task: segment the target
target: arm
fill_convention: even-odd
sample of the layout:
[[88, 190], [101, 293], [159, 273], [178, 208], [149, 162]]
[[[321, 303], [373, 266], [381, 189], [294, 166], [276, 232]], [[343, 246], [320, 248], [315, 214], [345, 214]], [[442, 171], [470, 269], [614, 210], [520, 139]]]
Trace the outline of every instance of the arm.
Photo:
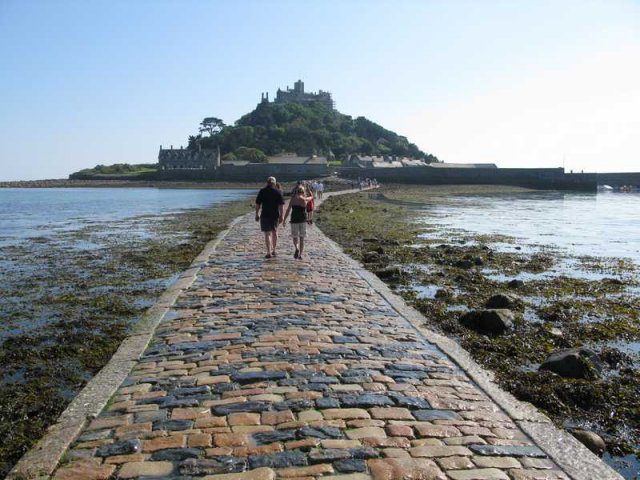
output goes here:
[[283, 225], [285, 224], [290, 212], [292, 205], [292, 199], [290, 199], [286, 212], [284, 215], [282, 215], [283, 205], [280, 205], [279, 208], [280, 218], [282, 219], [282, 223]]
[[260, 190], [256, 198], [255, 216], [255, 220], [258, 221], [260, 220], [260, 216], [259, 212], [263, 201], [263, 195], [262, 190]]

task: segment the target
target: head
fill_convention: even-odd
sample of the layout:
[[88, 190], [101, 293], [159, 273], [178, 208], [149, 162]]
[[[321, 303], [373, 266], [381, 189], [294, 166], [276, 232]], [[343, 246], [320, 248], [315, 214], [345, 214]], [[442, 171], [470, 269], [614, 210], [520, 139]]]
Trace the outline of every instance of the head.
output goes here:
[[273, 187], [275, 187], [277, 183], [276, 178], [272, 176], [267, 179], [267, 185]]
[[301, 186], [297, 186], [295, 192], [297, 195], [304, 195], [305, 191], [305, 189]]

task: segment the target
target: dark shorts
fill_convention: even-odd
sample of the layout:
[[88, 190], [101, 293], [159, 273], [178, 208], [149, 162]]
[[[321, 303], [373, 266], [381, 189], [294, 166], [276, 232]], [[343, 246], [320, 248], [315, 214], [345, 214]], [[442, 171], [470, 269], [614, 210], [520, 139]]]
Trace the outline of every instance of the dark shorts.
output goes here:
[[268, 232], [275, 231], [277, 228], [279, 220], [276, 216], [276, 218], [270, 217], [261, 216], [260, 219], [260, 223], [261, 231], [264, 232]]

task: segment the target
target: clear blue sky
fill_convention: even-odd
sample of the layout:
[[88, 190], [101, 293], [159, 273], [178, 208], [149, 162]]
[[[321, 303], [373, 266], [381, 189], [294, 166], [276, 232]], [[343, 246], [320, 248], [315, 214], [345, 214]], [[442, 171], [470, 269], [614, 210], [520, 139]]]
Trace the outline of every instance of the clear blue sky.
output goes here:
[[301, 77], [309, 90], [331, 90], [339, 110], [354, 116], [363, 115], [407, 137], [422, 148], [449, 162], [495, 162], [502, 166], [561, 166], [592, 171], [640, 170], [640, 3], [636, 1], [480, 1], [360, 1], [352, 0], [244, 1], [148, 0], [70, 1], [0, 0], [0, 180], [61, 178], [78, 169], [96, 164], [155, 162], [159, 145], [183, 145], [204, 116], [218, 116], [230, 124], [255, 107], [262, 91], [274, 92]]

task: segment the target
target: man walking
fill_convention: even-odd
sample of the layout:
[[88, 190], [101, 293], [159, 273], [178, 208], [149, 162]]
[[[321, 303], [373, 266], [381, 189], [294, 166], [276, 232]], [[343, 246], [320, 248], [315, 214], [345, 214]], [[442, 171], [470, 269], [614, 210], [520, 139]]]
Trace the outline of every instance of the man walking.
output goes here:
[[276, 256], [276, 249], [278, 237], [277, 228], [283, 217], [283, 211], [284, 199], [281, 191], [276, 188], [276, 179], [270, 176], [267, 181], [267, 185], [259, 191], [256, 200], [255, 220], [260, 222], [260, 226], [265, 238], [266, 254], [265, 258], [271, 258]]

